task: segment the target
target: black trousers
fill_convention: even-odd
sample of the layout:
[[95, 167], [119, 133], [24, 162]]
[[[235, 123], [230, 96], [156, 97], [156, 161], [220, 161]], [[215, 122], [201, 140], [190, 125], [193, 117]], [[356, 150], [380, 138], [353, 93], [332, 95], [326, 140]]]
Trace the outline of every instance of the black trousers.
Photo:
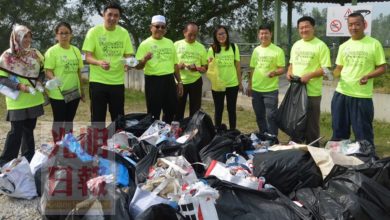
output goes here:
[[229, 125], [230, 129], [236, 129], [236, 106], [239, 88], [240, 87], [236, 86], [234, 87], [229, 87], [225, 89], [227, 90], [223, 92], [217, 91], [212, 91], [212, 95], [213, 97], [215, 110], [214, 119], [215, 126], [218, 128], [221, 126], [224, 107], [224, 100], [226, 95], [227, 110], [228, 112], [229, 121]]
[[61, 140], [64, 134], [68, 133], [73, 131], [73, 122], [80, 100], [81, 99], [77, 99], [67, 103], [63, 100], [50, 99], [50, 102], [53, 114], [53, 120], [52, 131], [53, 139], [55, 142]]
[[176, 85], [173, 74], [167, 74], [169, 75], [157, 76], [151, 76], [145, 75], [145, 91], [147, 110], [148, 113], [153, 115], [155, 119], [160, 119], [161, 110], [163, 111], [163, 115], [162, 120], [167, 123], [171, 123], [174, 118], [177, 105], [177, 92]]
[[33, 132], [36, 126], [37, 119], [35, 118], [33, 119], [29, 119], [18, 121], [11, 121], [11, 129], [8, 133], [6, 139], [3, 151], [0, 157], [0, 164], [1, 166], [10, 161], [18, 157], [19, 151], [21, 147], [21, 155], [26, 157], [26, 159], [30, 162], [35, 152], [35, 145], [34, 136]]
[[175, 120], [179, 121], [183, 119], [184, 117], [185, 109], [186, 107], [187, 97], [189, 97], [189, 109], [190, 111], [189, 116], [191, 116], [195, 114], [201, 107], [202, 92], [202, 88], [203, 82], [201, 76], [198, 80], [193, 83], [189, 84], [184, 84], [183, 87], [183, 96], [178, 98], [178, 105]]
[[91, 102], [90, 106], [91, 114], [91, 123], [98, 122], [104, 125], [105, 119], [106, 118], [107, 104], [111, 117], [111, 121], [114, 121], [120, 115], [124, 115], [124, 84], [118, 85], [110, 85], [99, 83], [94, 82], [90, 82], [89, 85], [90, 88], [89, 93]]

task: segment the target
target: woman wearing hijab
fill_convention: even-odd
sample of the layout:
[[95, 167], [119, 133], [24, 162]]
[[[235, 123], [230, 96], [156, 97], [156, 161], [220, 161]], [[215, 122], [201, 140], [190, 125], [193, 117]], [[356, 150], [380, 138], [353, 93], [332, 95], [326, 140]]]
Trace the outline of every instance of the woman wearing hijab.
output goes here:
[[[61, 140], [64, 135], [69, 132], [72, 132], [73, 128], [73, 122], [80, 100], [84, 101], [84, 94], [81, 88], [81, 78], [80, 71], [83, 66], [83, 61], [80, 52], [78, 48], [70, 44], [72, 36], [72, 30], [70, 24], [65, 22], [60, 22], [55, 28], [56, 39], [58, 43], [48, 49], [45, 55], [45, 67], [46, 77], [50, 80], [54, 79], [60, 82], [60, 86], [54, 88], [49, 91], [50, 102], [53, 113], [53, 122], [52, 133], [54, 142]], [[63, 93], [70, 90], [75, 90], [79, 94], [70, 100], [64, 97]]]
[[15, 98], [6, 97], [6, 101], [7, 113], [6, 120], [11, 123], [11, 130], [8, 132], [3, 151], [0, 157], [0, 164], [1, 166], [13, 159], [18, 157], [19, 150], [21, 147], [21, 154], [30, 162], [35, 152], [35, 144], [33, 132], [35, 128], [38, 117], [44, 114], [43, 105], [44, 99], [42, 93], [36, 90], [39, 84], [38, 79], [43, 62], [43, 56], [37, 49], [30, 48], [32, 40], [32, 33], [27, 27], [20, 25], [16, 25], [13, 30], [10, 37], [10, 48], [3, 53], [0, 58], [0, 84], [4, 85], [19, 92], [18, 96]]

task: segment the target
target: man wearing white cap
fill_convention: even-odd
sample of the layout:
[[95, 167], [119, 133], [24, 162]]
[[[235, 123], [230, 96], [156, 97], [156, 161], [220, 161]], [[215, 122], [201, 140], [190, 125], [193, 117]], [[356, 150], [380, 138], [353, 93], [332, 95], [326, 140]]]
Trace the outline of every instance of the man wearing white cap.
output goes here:
[[[163, 112], [162, 120], [169, 123], [174, 119], [177, 102], [177, 97], [183, 95], [183, 87], [179, 72], [178, 64], [178, 60], [173, 42], [171, 40], [164, 37], [166, 30], [166, 21], [164, 16], [160, 15], [156, 15], [152, 17], [150, 28], [152, 35], [141, 43], [136, 54], [136, 59], [140, 62], [135, 68], [144, 70], [145, 78], [145, 94], [146, 98], [147, 112], [153, 115], [156, 119], [160, 119], [161, 109]], [[176, 77], [177, 84], [174, 82]]]
[[122, 10], [118, 4], [114, 3], [109, 3], [104, 7], [103, 14], [104, 24], [95, 26], [88, 31], [82, 48], [86, 53], [86, 60], [90, 65], [90, 74], [89, 79], [90, 83], [91, 115], [91, 122], [101, 122], [103, 126], [106, 118], [107, 104], [113, 122], [119, 115], [124, 115], [124, 70], [123, 57], [129, 57], [134, 53], [129, 34], [127, 30], [120, 26], [118, 24]]

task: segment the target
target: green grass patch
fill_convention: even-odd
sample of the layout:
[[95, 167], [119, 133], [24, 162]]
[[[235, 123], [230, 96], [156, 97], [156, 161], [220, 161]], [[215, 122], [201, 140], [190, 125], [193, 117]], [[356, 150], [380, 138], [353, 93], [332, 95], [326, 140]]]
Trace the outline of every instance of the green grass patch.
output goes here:
[[[389, 134], [390, 128], [390, 123], [375, 121], [374, 124], [374, 128], [375, 140], [377, 152], [380, 157], [386, 157], [390, 156], [390, 138]], [[143, 92], [126, 89], [125, 98], [125, 113], [138, 112], [146, 112], [145, 96]], [[237, 126], [240, 131], [246, 134], [257, 131], [256, 119], [253, 110], [248, 110], [241, 107], [237, 107]], [[324, 146], [326, 142], [332, 137], [331, 121], [331, 117], [329, 113], [322, 113], [320, 118], [321, 134], [324, 137], [321, 141], [321, 145]], [[84, 103], [80, 103], [76, 116], [75, 121], [82, 122], [90, 121], [89, 99]], [[202, 101], [202, 107], [213, 119], [214, 111], [214, 106], [212, 101]], [[45, 107], [45, 115], [38, 119], [42, 121], [52, 121], [52, 113], [50, 105]], [[4, 96], [0, 95], [0, 114], [4, 116], [6, 115], [6, 109]], [[279, 139], [282, 143], [286, 143], [290, 140], [287, 135], [280, 131], [279, 135]], [[5, 138], [5, 136], [8, 131], [8, 126], [0, 127], [1, 136]], [[223, 115], [223, 123], [228, 124], [228, 115], [225, 107]], [[109, 115], [107, 112], [107, 121], [109, 121]], [[188, 108], [186, 111], [186, 115], [188, 115]], [[5, 116], [3, 120], [5, 121]]]

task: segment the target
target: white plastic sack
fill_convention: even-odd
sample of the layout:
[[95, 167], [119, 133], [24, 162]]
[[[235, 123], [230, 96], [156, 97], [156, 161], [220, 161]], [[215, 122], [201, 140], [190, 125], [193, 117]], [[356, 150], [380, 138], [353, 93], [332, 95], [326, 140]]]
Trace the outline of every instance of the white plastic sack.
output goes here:
[[[178, 203], [180, 210], [181, 214], [187, 219], [196, 220], [219, 220], [218, 215], [215, 207], [216, 199], [218, 199], [219, 195], [218, 191], [205, 184], [202, 182], [197, 182], [197, 183], [190, 185], [184, 193], [182, 194]], [[192, 193], [193, 191], [197, 192], [193, 195]]]
[[30, 163], [30, 167], [32, 175], [34, 176], [37, 170], [41, 168], [48, 160], [48, 156], [44, 154], [39, 151], [35, 151], [34, 155]]
[[214, 160], [210, 163], [210, 165], [206, 172], [205, 177], [212, 176], [214, 176], [221, 180], [223, 180], [229, 182], [255, 190], [259, 190], [263, 187], [263, 182], [259, 179], [256, 178], [252, 180], [248, 178], [245, 178], [241, 176], [232, 175], [230, 172], [229, 168], [227, 168], [225, 164]]
[[18, 198], [31, 199], [37, 196], [36, 185], [28, 162], [25, 157], [21, 157], [13, 160], [4, 165], [1, 169], [2, 173], [0, 175], [0, 192], [4, 194], [9, 196]]
[[158, 204], [168, 204], [172, 203], [168, 200], [158, 196], [157, 193], [152, 192], [145, 190], [144, 190], [139, 186], [138, 185], [135, 193], [130, 203], [129, 208], [130, 214], [131, 214], [133, 218], [135, 218], [144, 211], [151, 206]]
[[159, 142], [163, 135], [169, 133], [170, 131], [170, 125], [169, 125], [162, 121], [156, 120], [138, 139], [139, 141], [144, 140], [153, 145], [156, 146]]
[[14, 90], [2, 84], [0, 84], [0, 93], [14, 100], [16, 100], [17, 99], [19, 95], [19, 91], [18, 90]]

